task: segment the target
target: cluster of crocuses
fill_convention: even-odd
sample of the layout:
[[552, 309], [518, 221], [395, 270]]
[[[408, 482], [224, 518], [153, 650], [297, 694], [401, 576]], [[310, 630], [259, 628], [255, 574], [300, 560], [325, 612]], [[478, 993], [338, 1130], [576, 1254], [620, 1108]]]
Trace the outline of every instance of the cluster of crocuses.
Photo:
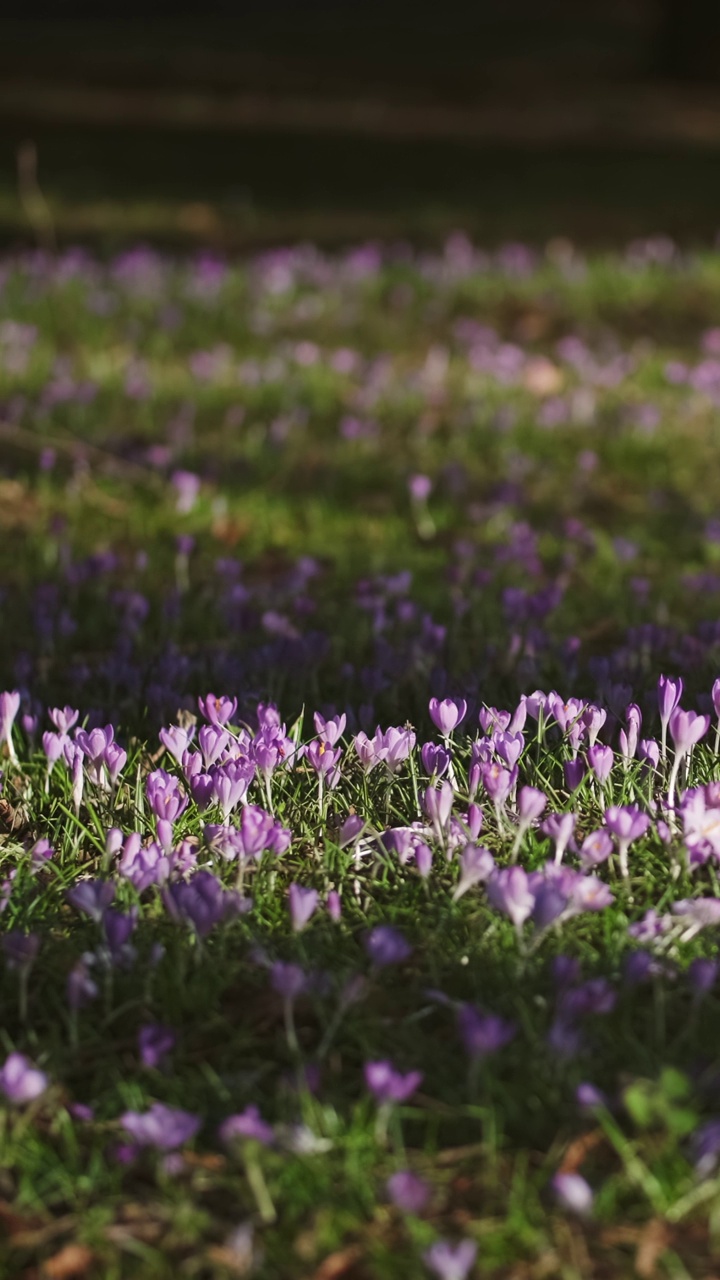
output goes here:
[[[197, 700], [198, 715], [160, 729], [158, 748], [125, 778], [127, 754], [117, 743], [115, 726], [86, 729], [76, 707], [51, 708], [42, 742], [44, 786], [52, 795], [72, 795], [78, 822], [104, 820], [104, 848], [67, 892], [67, 902], [96, 929], [96, 945], [77, 956], [67, 975], [66, 995], [71, 1025], [97, 1001], [112, 971], [132, 971], [138, 962], [137, 931], [147, 912], [161, 906], [201, 951], [211, 933], [251, 914], [254, 870], [271, 864], [293, 934], [300, 934], [321, 911], [334, 927], [343, 928], [345, 899], [384, 864], [398, 876], [432, 880], [455, 904], [478, 894], [515, 929], [521, 961], [580, 913], [603, 911], [636, 873], [634, 858], [645, 836], [664, 848], [669, 869], [682, 866], [703, 881], [705, 864], [720, 857], [720, 787], [698, 781], [692, 759], [710, 730], [710, 717], [682, 707], [683, 680], [661, 676], [657, 690], [657, 738], [641, 736], [648, 717], [632, 702], [619, 717], [604, 706], [534, 690], [509, 710], [483, 705], [473, 714], [465, 697], [431, 698], [427, 716], [437, 732], [419, 745], [417, 730], [407, 725], [347, 734], [347, 713], [315, 713], [309, 737], [299, 720], [289, 732], [276, 706], [258, 702], [252, 722], [239, 721], [237, 698], [211, 693]], [[297, 1002], [305, 996], [328, 1003], [327, 1031], [320, 1058], [345, 1015], [384, 969], [409, 963], [415, 949], [402, 930], [381, 920], [361, 934], [365, 971], [343, 982], [256, 945], [252, 959], [283, 1006], [289, 1053], [302, 1061], [294, 1020]], [[720, 923], [720, 900], [704, 892], [632, 921], [623, 984], [631, 988], [671, 972], [679, 946]], [[576, 959], [560, 956], [553, 965], [554, 996], [544, 1039], [557, 1059], [574, 1059], [587, 1045], [587, 1024], [613, 1011], [618, 987], [606, 977], [583, 978]], [[275, 1213], [262, 1177], [260, 1148], [308, 1155], [329, 1141], [304, 1124], [274, 1125], [251, 1105], [224, 1118], [215, 1138], [244, 1161], [260, 1162], [252, 1180], [259, 1217], [270, 1222]], [[168, 1176], [184, 1168], [182, 1149], [208, 1128], [203, 1115], [155, 1101], [146, 1111], [125, 1110], [119, 1117], [116, 1159], [128, 1163], [149, 1149], [158, 1151]], [[500, 1055], [524, 1033], [517, 1022], [489, 1009], [428, 988], [427, 999], [450, 1012], [459, 1041], [473, 1066]], [[413, 1098], [424, 1079], [419, 1065], [368, 1059], [360, 1084], [375, 1102], [377, 1141], [390, 1142], [395, 1110]], [[52, 1080], [33, 1060], [13, 1050], [0, 1070], [0, 1090], [14, 1107], [42, 1107]], [[0, 739], [6, 754], [5, 779], [16, 784], [29, 777], [19, 692], [0, 693]], [[41, 936], [11, 929], [2, 939], [6, 966], [17, 974], [21, 1020], [27, 1020], [29, 979], [42, 945]], [[294, 852], [294, 831], [276, 816], [300, 803], [311, 816], [316, 853], [301, 839], [307, 876], [283, 874], [283, 859]], [[387, 1195], [403, 1214], [421, 1215], [431, 1198], [430, 1187], [405, 1168], [388, 1182]], [[175, 1044], [175, 1030], [161, 1023], [143, 1023], [138, 1032], [138, 1060], [154, 1069], [168, 1062]], [[467, 1274], [475, 1256], [470, 1242], [437, 1241], [425, 1258], [437, 1275]], [[12, 903], [21, 864], [36, 877], [55, 855], [48, 841], [38, 834], [3, 884], [2, 911]], [[553, 1189], [567, 1212], [590, 1213], [593, 1192], [580, 1175], [559, 1173]], [[689, 976], [694, 1002], [703, 999], [717, 979], [717, 963], [698, 960]], [[720, 1151], [710, 1119], [695, 1141], [700, 1172]], [[349, 874], [330, 880], [323, 869], [322, 847], [341, 851]], [[147, 957], [151, 969], [162, 960], [163, 947], [155, 941]], [[310, 1056], [303, 1066], [309, 1088], [319, 1065]], [[92, 1121], [92, 1110], [78, 1102], [76, 1121]], [[720, 680], [711, 694], [720, 723]], [[127, 812], [135, 813], [135, 829], [127, 829]], [[390, 811], [406, 821], [387, 822]]]

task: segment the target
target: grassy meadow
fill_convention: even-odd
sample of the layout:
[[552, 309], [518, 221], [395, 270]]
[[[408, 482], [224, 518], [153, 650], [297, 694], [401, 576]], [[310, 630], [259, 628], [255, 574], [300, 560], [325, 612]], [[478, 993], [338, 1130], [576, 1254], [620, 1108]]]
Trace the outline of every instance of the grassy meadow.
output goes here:
[[321, 1280], [653, 1278], [711, 1280], [720, 1243], [720, 885], [720, 622], [720, 253], [656, 237], [588, 255], [559, 237], [540, 250], [515, 242], [485, 251], [456, 232], [438, 250], [387, 240], [324, 252], [308, 243], [228, 260], [216, 252], [23, 250], [0, 256], [0, 947], [0, 1271], [9, 1277], [305, 1277]]

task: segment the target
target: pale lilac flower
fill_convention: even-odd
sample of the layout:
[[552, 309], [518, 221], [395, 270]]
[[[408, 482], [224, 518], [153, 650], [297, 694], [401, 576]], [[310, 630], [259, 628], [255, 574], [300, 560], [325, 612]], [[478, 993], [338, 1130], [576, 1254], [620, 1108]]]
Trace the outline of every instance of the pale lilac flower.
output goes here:
[[12, 729], [19, 710], [21, 697], [19, 691], [5, 692], [0, 693], [0, 747], [4, 741], [7, 745], [9, 757], [13, 762], [17, 761], [12, 735]]
[[424, 805], [425, 811], [432, 824], [435, 835], [439, 843], [444, 843], [454, 801], [454, 791], [451, 783], [447, 780], [438, 788], [434, 786], [427, 787], [424, 796]]
[[506, 1046], [515, 1036], [517, 1030], [514, 1024], [497, 1015], [485, 1013], [469, 1004], [461, 1004], [457, 1012], [457, 1026], [466, 1051], [471, 1058], [480, 1059], [497, 1052]]
[[535, 896], [530, 890], [526, 873], [521, 867], [507, 867], [495, 872], [490, 878], [487, 884], [488, 899], [493, 906], [508, 916], [518, 932], [533, 910], [535, 903]]
[[693, 1160], [698, 1177], [704, 1180], [710, 1178], [716, 1171], [720, 1157], [720, 1119], [715, 1118], [706, 1122], [696, 1130], [691, 1139]]
[[414, 474], [408, 478], [408, 489], [412, 500], [419, 504], [424, 504], [429, 497], [432, 490], [432, 481], [428, 476], [421, 474]]
[[592, 1210], [594, 1197], [592, 1190], [586, 1180], [579, 1173], [557, 1173], [552, 1180], [552, 1186], [557, 1202], [562, 1209], [582, 1217], [588, 1216]]
[[690, 710], [686, 711], [677, 706], [669, 718], [669, 728], [677, 756], [684, 756], [706, 733], [710, 724], [710, 718], [706, 715], [700, 715]]
[[159, 733], [159, 738], [161, 743], [178, 764], [182, 764], [183, 756], [189, 749], [194, 736], [194, 728], [187, 729], [177, 725], [172, 725], [167, 728], [161, 729]]
[[627, 730], [621, 729], [619, 735], [621, 753], [626, 763], [636, 756], [640, 731], [642, 724], [642, 714], [639, 707], [635, 704], [628, 704], [625, 714]]
[[662, 675], [658, 679], [658, 705], [661, 723], [661, 755], [664, 760], [666, 753], [667, 729], [671, 715], [680, 702], [683, 689], [683, 682], [681, 678], [676, 679]]
[[373, 965], [379, 968], [392, 964], [405, 962], [412, 953], [412, 948], [402, 934], [392, 926], [377, 925], [363, 939], [364, 948]]
[[621, 874], [627, 880], [629, 873], [627, 854], [629, 845], [646, 833], [650, 824], [650, 817], [634, 805], [625, 806], [611, 806], [606, 810], [604, 815], [607, 828], [617, 838]]
[[452, 759], [450, 752], [443, 746], [432, 742], [426, 742], [421, 749], [421, 760], [423, 769], [427, 775], [438, 779], [444, 776], [447, 771]]
[[474, 1265], [477, 1254], [477, 1246], [474, 1241], [464, 1240], [455, 1245], [445, 1240], [438, 1240], [424, 1252], [423, 1259], [429, 1270], [440, 1280], [467, 1280]]
[[586, 871], [593, 867], [601, 864], [608, 860], [613, 850], [612, 841], [606, 828], [600, 828], [586, 836], [579, 850], [580, 861], [582, 870]]
[[96, 923], [100, 923], [106, 909], [112, 902], [115, 896], [115, 886], [111, 881], [95, 880], [83, 880], [77, 882], [66, 894], [68, 901], [79, 911], [89, 916]]
[[550, 814], [541, 825], [541, 831], [552, 839], [555, 845], [555, 864], [560, 864], [566, 849], [572, 837], [576, 820], [575, 813], [568, 812], [563, 814]]
[[153, 1069], [161, 1066], [176, 1045], [176, 1034], [170, 1027], [155, 1023], [141, 1025], [138, 1034], [138, 1045], [141, 1061], [146, 1068]]
[[415, 1092], [422, 1082], [424, 1074], [418, 1070], [404, 1074], [397, 1071], [389, 1060], [366, 1062], [364, 1069], [365, 1084], [380, 1105], [397, 1104], [404, 1103]]
[[[208, 693], [205, 698], [198, 697], [198, 705], [202, 715], [212, 724], [216, 726], [223, 726], [232, 721], [237, 709], [237, 698], [231, 699], [225, 696], [218, 697], [213, 693]], [[260, 711], [260, 705], [257, 710]]]
[[75, 725], [79, 718], [79, 711], [68, 706], [61, 708], [52, 708], [48, 710], [48, 714], [51, 721], [57, 730], [60, 737], [66, 736]]
[[611, 748], [599, 743], [597, 743], [588, 749], [588, 761], [600, 784], [604, 784], [608, 779], [612, 769], [614, 760], [613, 752]]
[[688, 941], [704, 928], [709, 927], [717, 927], [720, 923], [720, 898], [701, 897], [701, 898], [683, 900], [675, 902], [672, 907], [672, 911], [686, 925], [682, 937], [682, 941]]
[[467, 713], [467, 702], [461, 698], [446, 698], [441, 701], [433, 697], [429, 703], [429, 710], [432, 721], [444, 737], [449, 737], [457, 727], [461, 724]]
[[521, 755], [525, 745], [525, 739], [522, 732], [513, 733], [509, 732], [497, 732], [493, 740], [496, 753], [510, 770], [514, 769]]
[[20, 1105], [33, 1101], [45, 1091], [49, 1082], [47, 1076], [33, 1065], [24, 1055], [13, 1051], [7, 1058], [0, 1072], [0, 1089], [10, 1103]]
[[171, 1107], [161, 1103], [154, 1103], [145, 1114], [127, 1110], [120, 1118], [120, 1124], [138, 1146], [152, 1147], [162, 1151], [172, 1151], [193, 1139], [199, 1130], [201, 1122], [199, 1117], [181, 1109]]
[[461, 874], [457, 885], [453, 893], [453, 901], [457, 901], [471, 888], [476, 884], [486, 882], [496, 870], [495, 860], [488, 848], [481, 846], [467, 845], [459, 858]]
[[645, 761], [653, 769], [658, 769], [660, 758], [660, 745], [653, 739], [645, 739], [640, 741], [638, 748], [638, 756], [641, 761]]
[[545, 793], [531, 786], [523, 786], [518, 793], [517, 807], [521, 825], [525, 828], [541, 817], [547, 805], [547, 797]]
[[346, 714], [337, 715], [331, 718], [326, 719], [319, 713], [315, 711], [314, 716], [315, 729], [319, 738], [331, 747], [335, 746], [345, 731], [347, 720]]
[[319, 896], [317, 890], [310, 888], [305, 888], [293, 882], [289, 888], [289, 903], [292, 926], [294, 932], [300, 932], [308, 923], [318, 906]]
[[432, 1192], [429, 1184], [409, 1170], [401, 1170], [390, 1176], [386, 1184], [386, 1190], [389, 1198], [396, 1208], [402, 1213], [418, 1217], [426, 1207], [429, 1202]]
[[275, 1133], [273, 1127], [262, 1118], [256, 1105], [249, 1105], [244, 1112], [228, 1116], [219, 1127], [218, 1134], [221, 1140], [225, 1145], [229, 1145], [238, 1140], [245, 1142], [256, 1142], [268, 1147], [275, 1143]]
[[66, 988], [67, 1003], [71, 1010], [76, 1011], [96, 999], [99, 993], [99, 988], [91, 976], [89, 966], [94, 961], [94, 957], [90, 954], [82, 957], [75, 965], [68, 976]]

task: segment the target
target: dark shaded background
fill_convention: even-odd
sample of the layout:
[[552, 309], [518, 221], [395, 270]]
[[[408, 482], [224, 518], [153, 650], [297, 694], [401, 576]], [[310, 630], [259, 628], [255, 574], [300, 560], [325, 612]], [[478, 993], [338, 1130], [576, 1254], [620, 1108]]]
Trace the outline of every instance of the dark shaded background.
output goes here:
[[[413, 6], [402, 0], [277, 0], [164, 4], [131, 0], [113, 13], [94, 4], [33, 1], [0, 23], [0, 234], [6, 242], [41, 236], [106, 243], [142, 238], [210, 242], [229, 249], [306, 237], [331, 242], [385, 235], [434, 240], [457, 225], [486, 240], [571, 235], [586, 241], [615, 242], [634, 235], [662, 232], [708, 240], [720, 225], [720, 3], [716, 0], [491, 0]], [[37, 163], [24, 166], [24, 187], [18, 192], [18, 149], [29, 141]]]

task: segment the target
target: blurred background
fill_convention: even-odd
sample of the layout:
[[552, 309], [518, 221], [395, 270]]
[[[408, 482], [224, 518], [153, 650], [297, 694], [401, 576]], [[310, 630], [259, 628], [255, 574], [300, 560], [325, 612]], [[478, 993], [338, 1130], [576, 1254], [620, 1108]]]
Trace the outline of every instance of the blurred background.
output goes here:
[[562, 234], [599, 246], [657, 232], [711, 243], [720, 227], [720, 4], [715, 0], [478, 0], [472, 5], [453, 0], [431, 7], [394, 0], [268, 0], [255, 3], [160, 3], [128, 1], [111, 16], [98, 16], [99, 5], [31, 0], [14, 19], [0, 21], [0, 236], [4, 243], [85, 240], [110, 249], [130, 240], [150, 239], [180, 246], [200, 242], [231, 250], [306, 238], [330, 244], [375, 237], [407, 237], [431, 243], [460, 227], [487, 244], [515, 238], [538, 242]]

